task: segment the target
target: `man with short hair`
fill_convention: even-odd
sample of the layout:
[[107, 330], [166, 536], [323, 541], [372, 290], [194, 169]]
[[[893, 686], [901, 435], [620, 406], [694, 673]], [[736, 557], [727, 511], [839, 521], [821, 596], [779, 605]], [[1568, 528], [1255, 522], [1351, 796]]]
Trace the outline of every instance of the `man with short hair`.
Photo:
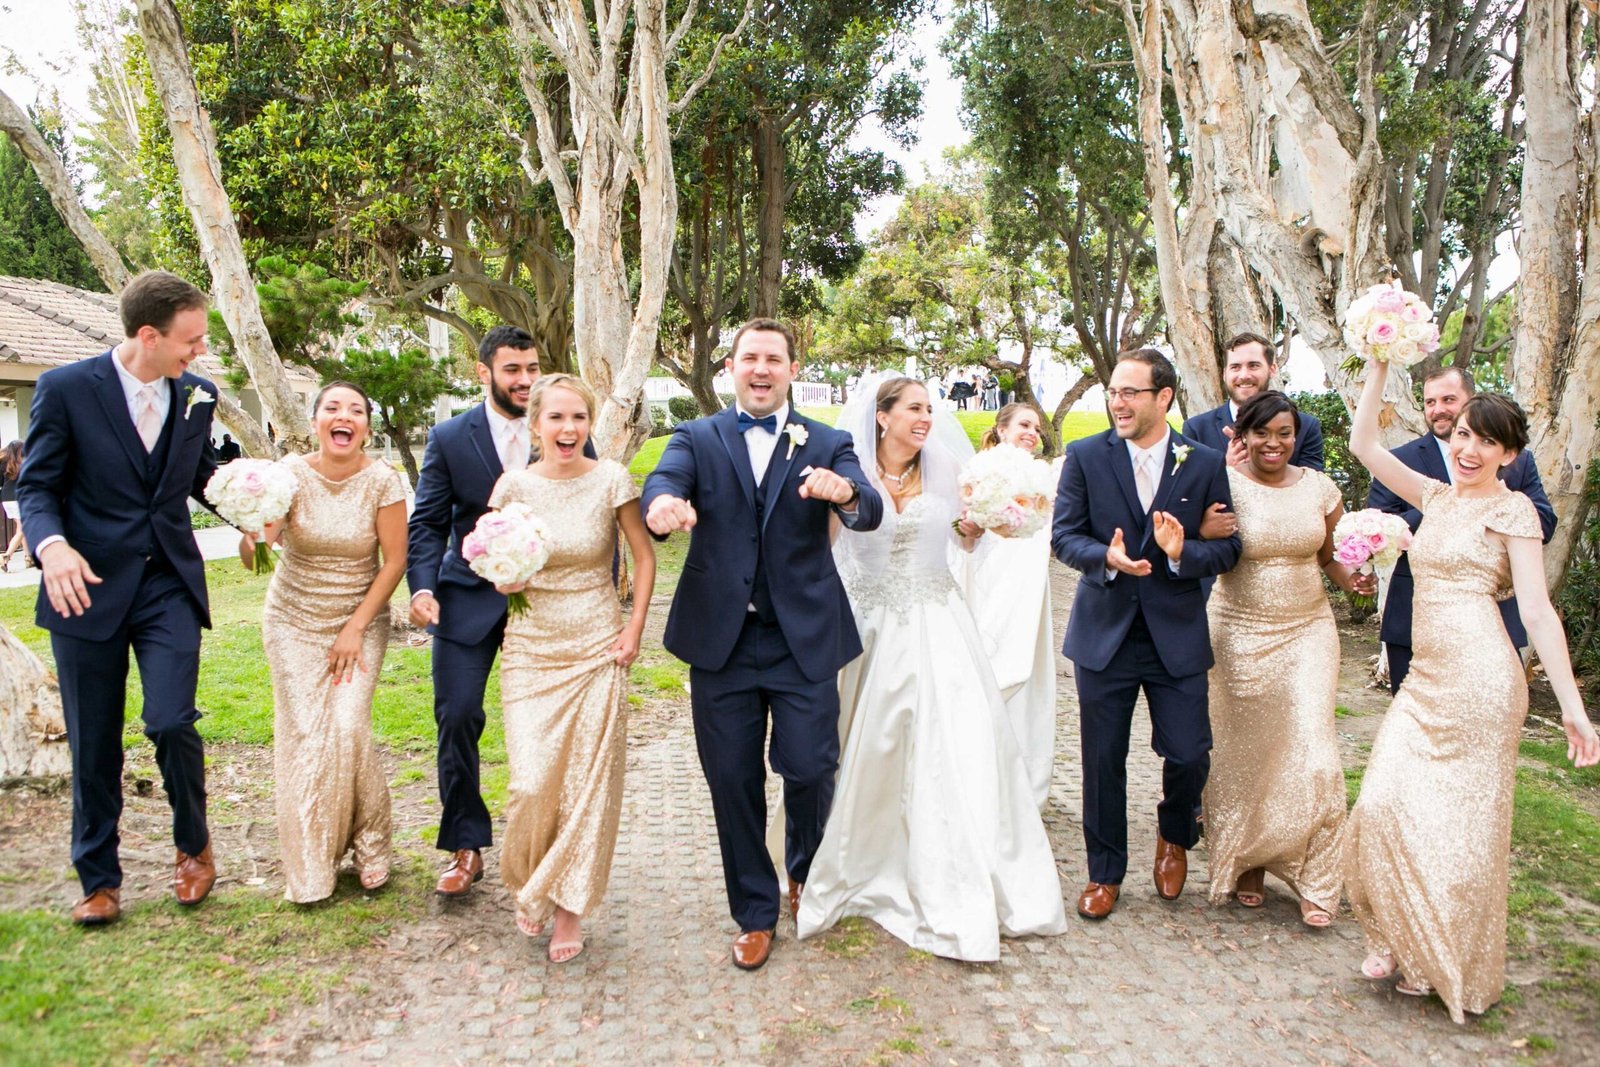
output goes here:
[[[487, 332], [479, 344], [477, 374], [487, 393], [484, 402], [434, 427], [428, 438], [409, 523], [407, 576], [412, 623], [433, 633], [432, 674], [438, 742], [437, 773], [442, 808], [437, 846], [452, 855], [436, 886], [437, 895], [463, 897], [483, 875], [482, 849], [492, 844], [492, 822], [481, 794], [478, 746], [486, 721], [483, 705], [486, 683], [500, 649], [507, 621], [507, 598], [469, 568], [461, 554], [461, 544], [485, 512], [494, 486], [503, 472], [521, 470], [536, 457], [527, 418], [529, 394], [541, 371], [533, 337], [518, 327], [500, 324]], [[585, 454], [594, 456], [592, 443], [586, 443]]]
[[172, 815], [176, 858], [173, 885], [179, 904], [196, 905], [212, 889], [216, 875], [207, 823], [203, 749], [195, 703], [201, 630], [211, 626], [203, 562], [193, 535], [187, 501], [202, 494], [216, 466], [211, 436], [216, 386], [187, 370], [207, 349], [207, 297], [176, 274], [151, 270], [132, 279], [118, 298], [125, 339], [101, 355], [46, 372], [38, 379], [17, 498], [26, 538], [43, 573], [35, 621], [51, 635], [73, 765], [72, 856], [85, 896], [72, 910], [73, 922], [86, 926], [114, 923], [120, 916], [119, 822], [122, 810], [123, 734], [129, 651], [138, 660], [146, 736], [152, 740]]
[[1214, 506], [1232, 509], [1224, 454], [1173, 433], [1166, 419], [1178, 385], [1171, 363], [1156, 349], [1143, 349], [1121, 355], [1106, 389], [1112, 429], [1075, 442], [1066, 449], [1056, 499], [1051, 545], [1056, 558], [1081, 572], [1062, 651], [1075, 665], [1083, 759], [1083, 824], [1090, 881], [1077, 901], [1080, 916], [1104, 920], [1116, 906], [1127, 865], [1126, 764], [1132, 717], [1138, 695], [1144, 692], [1152, 723], [1152, 746], [1165, 763], [1153, 879], [1159, 896], [1176, 900], [1187, 877], [1187, 853], [1199, 840], [1197, 814], [1210, 766], [1211, 732], [1208, 713], [1208, 671], [1214, 662], [1201, 580], [1231, 570], [1241, 554], [1239, 535], [1205, 541], [1198, 536], [1203, 517]]
[[[1425, 376], [1422, 387], [1424, 415], [1431, 431], [1390, 451], [1407, 466], [1436, 481], [1454, 483], [1448, 443], [1461, 409], [1476, 390], [1468, 370], [1451, 366], [1436, 369]], [[1381, 621], [1380, 638], [1384, 644], [1392, 694], [1397, 692], [1409, 671], [1412, 654], [1411, 633], [1414, 587], [1408, 556], [1403, 553], [1390, 577]], [[1531, 452], [1524, 450], [1499, 475], [1508, 489], [1524, 493], [1535, 506], [1547, 544], [1556, 529], [1556, 514], [1546, 495]], [[1414, 534], [1422, 521], [1422, 512], [1373, 479], [1367, 506], [1404, 517]], [[1518, 612], [1514, 596], [1500, 602], [1500, 611], [1513, 646], [1521, 651], [1529, 642]]]
[[[1188, 418], [1182, 426], [1182, 434], [1227, 454], [1229, 464], [1236, 466], [1245, 459], [1242, 442], [1234, 443], [1232, 429], [1239, 406], [1261, 392], [1272, 388], [1272, 379], [1276, 372], [1276, 351], [1271, 341], [1256, 332], [1242, 332], [1228, 341], [1222, 378], [1229, 400], [1218, 407]], [[1325, 462], [1322, 428], [1319, 419], [1303, 411], [1290, 464], [1323, 471]]]
[[231, 434], [224, 433], [217, 451], [217, 459], [220, 465], [241, 458], [242, 454], [241, 446], [231, 438]]
[[765, 843], [766, 820], [764, 743], [770, 729], [769, 763], [784, 780], [786, 865], [791, 910], [795, 910], [832, 803], [839, 755], [837, 672], [863, 651], [853, 615], [831, 554], [830, 521], [835, 515], [851, 530], [870, 531], [881, 523], [882, 501], [861, 469], [849, 434], [791, 411], [787, 395], [796, 370], [792, 333], [782, 322], [758, 317], [736, 332], [726, 366], [733, 378], [736, 404], [715, 415], [679, 424], [644, 488], [641, 505], [650, 533], [661, 541], [673, 532], [693, 531], [664, 636], [665, 648], [690, 665], [690, 691], [698, 755], [710, 789], [731, 914], [741, 930], [732, 947], [732, 963], [745, 970], [760, 968], [768, 959], [779, 914], [779, 883]]

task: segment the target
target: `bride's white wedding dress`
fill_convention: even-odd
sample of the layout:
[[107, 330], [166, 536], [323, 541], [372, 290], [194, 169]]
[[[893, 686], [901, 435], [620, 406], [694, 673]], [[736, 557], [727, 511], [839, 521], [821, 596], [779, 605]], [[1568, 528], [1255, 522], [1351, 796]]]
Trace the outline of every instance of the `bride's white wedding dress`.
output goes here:
[[1067, 924], [1056, 866], [1020, 750], [974, 622], [950, 571], [947, 556], [956, 509], [953, 497], [925, 494], [911, 500], [900, 515], [888, 508], [881, 528], [870, 533], [841, 532], [841, 572], [864, 644], [864, 654], [840, 672], [842, 757], [835, 802], [799, 904], [798, 931], [802, 938], [826, 929], [845, 916], [866, 916], [914, 948], [969, 961], [996, 961], [1000, 935], [1059, 934]]

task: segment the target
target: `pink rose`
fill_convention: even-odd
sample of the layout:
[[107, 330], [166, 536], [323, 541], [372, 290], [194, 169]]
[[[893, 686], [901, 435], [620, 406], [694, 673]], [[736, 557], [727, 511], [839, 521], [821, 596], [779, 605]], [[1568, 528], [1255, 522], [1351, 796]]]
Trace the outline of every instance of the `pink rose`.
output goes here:
[[1355, 568], [1364, 565], [1370, 556], [1364, 543], [1355, 537], [1340, 544], [1336, 548], [1334, 556], [1335, 560], [1346, 567]]
[[1398, 290], [1387, 287], [1376, 295], [1374, 303], [1377, 310], [1386, 313], [1398, 313], [1403, 311], [1405, 307], [1405, 301], [1404, 294]]
[[1430, 310], [1419, 301], [1414, 302], [1407, 302], [1401, 312], [1402, 321], [1408, 323], [1424, 323], [1430, 318]]
[[238, 484], [239, 488], [252, 495], [259, 495], [264, 489], [264, 480], [259, 470], [249, 470], [244, 473], [242, 478]]
[[1387, 321], [1379, 321], [1370, 326], [1366, 335], [1366, 340], [1369, 344], [1380, 345], [1385, 345], [1395, 342], [1397, 335], [1397, 330], [1394, 323]]
[[470, 562], [484, 555], [485, 550], [482, 544], [475, 535], [470, 535], [462, 542], [462, 555], [466, 561]]
[[1370, 548], [1373, 554], [1379, 554], [1383, 552], [1388, 544], [1388, 538], [1381, 532], [1370, 535], [1367, 539]]

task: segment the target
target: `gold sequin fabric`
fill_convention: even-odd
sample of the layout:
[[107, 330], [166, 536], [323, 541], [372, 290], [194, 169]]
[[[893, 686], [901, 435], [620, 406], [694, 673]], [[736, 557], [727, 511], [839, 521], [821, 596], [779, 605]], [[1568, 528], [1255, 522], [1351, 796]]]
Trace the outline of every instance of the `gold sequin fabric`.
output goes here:
[[547, 922], [557, 906], [579, 915], [589, 914], [602, 897], [608, 881], [621, 810], [625, 760], [627, 671], [616, 663], [611, 651], [623, 621], [610, 570], [618, 528], [615, 509], [638, 499], [638, 488], [622, 465], [606, 459], [572, 479], [549, 479], [531, 470], [502, 475], [490, 499], [491, 508], [518, 501], [529, 506], [546, 524], [551, 555], [528, 589], [530, 611], [509, 621], [501, 652], [502, 707], [511, 777], [500, 866], [519, 913], [534, 922]]
[[379, 508], [405, 500], [405, 486], [396, 470], [378, 461], [339, 482], [330, 481], [312, 469], [301, 456], [290, 456], [281, 462], [295, 477], [296, 488], [283, 539], [284, 549], [268, 588], [263, 619], [263, 642], [272, 680], [274, 703], [275, 802], [286, 899], [303, 904], [332, 894], [339, 865], [349, 851], [360, 873], [387, 871], [391, 860], [391, 813], [387, 784], [372, 736], [372, 703], [389, 637], [389, 615], [382, 611], [365, 631], [360, 666], [351, 682], [334, 684], [326, 657], [339, 632], [366, 595], [380, 566], [376, 519]]
[[1485, 531], [1535, 539], [1542, 533], [1533, 506], [1523, 494], [1506, 491], [1484, 498], [1459, 498], [1450, 486], [1429, 480], [1422, 494], [1423, 520], [1409, 553], [1415, 585], [1411, 668], [1380, 729], [1346, 833], [1346, 892], [1373, 951], [1392, 951], [1407, 979], [1428, 984], [1444, 1000], [1455, 1022], [1493, 1006], [1503, 991], [1510, 835], [1518, 742], [1529, 699], [1522, 667], [1495, 604], [1510, 588], [1508, 552], [1485, 538]]
[[1316, 557], [1326, 538], [1326, 516], [1340, 504], [1339, 490], [1327, 476], [1307, 468], [1294, 484], [1269, 488], [1232, 469], [1228, 473], [1242, 546], [1240, 563], [1217, 581], [1207, 608], [1216, 664], [1209, 674], [1213, 764], [1204, 795], [1205, 829], [1211, 875], [1209, 898], [1214, 905], [1226, 902], [1243, 872], [1263, 867], [1308, 900], [1332, 914], [1341, 896], [1341, 832], [1347, 808], [1334, 711], [1340, 656], [1338, 635]]

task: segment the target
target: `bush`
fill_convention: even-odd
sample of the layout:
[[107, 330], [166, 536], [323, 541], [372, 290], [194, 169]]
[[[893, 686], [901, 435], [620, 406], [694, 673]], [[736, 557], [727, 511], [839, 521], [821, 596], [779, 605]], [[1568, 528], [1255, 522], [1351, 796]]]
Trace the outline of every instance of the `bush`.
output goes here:
[[1337, 391], [1321, 393], [1295, 393], [1290, 396], [1303, 413], [1317, 416], [1322, 426], [1325, 454], [1325, 473], [1339, 486], [1346, 511], [1365, 508], [1371, 481], [1370, 472], [1349, 452], [1350, 415]]
[[670, 433], [674, 423], [670, 415], [668, 405], [652, 404], [649, 407], [652, 423], [652, 427], [649, 436], [652, 438], [666, 435]]
[[667, 406], [674, 424], [692, 420], [700, 416], [699, 406], [691, 396], [674, 396], [668, 399]]

